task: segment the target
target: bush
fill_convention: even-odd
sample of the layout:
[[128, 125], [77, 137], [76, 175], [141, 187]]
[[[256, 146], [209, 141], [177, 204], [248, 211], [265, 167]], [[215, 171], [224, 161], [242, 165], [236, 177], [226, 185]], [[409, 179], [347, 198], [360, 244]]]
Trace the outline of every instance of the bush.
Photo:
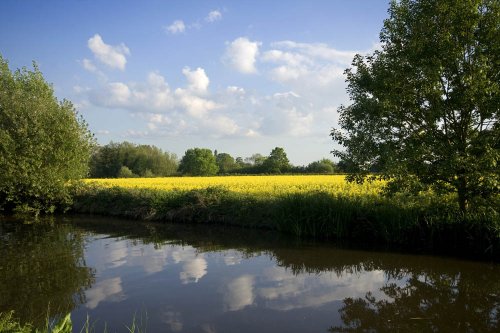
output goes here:
[[8, 212], [15, 211], [53, 212], [57, 207], [63, 207], [71, 201], [65, 185], [68, 181], [78, 179], [87, 175], [89, 158], [94, 142], [93, 136], [82, 118], [78, 116], [71, 102], [66, 100], [58, 101], [50, 84], [46, 82], [35, 63], [33, 72], [25, 68], [11, 72], [6, 61], [0, 55], [0, 209]]

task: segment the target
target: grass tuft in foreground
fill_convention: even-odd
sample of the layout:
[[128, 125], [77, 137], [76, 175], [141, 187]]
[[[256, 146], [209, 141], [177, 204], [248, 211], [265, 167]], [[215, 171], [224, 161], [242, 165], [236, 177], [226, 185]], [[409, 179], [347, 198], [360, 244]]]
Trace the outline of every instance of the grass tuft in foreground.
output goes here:
[[[73, 333], [73, 325], [71, 319], [71, 314], [69, 313], [65, 316], [52, 321], [47, 319], [45, 328], [37, 328], [29, 323], [21, 324], [14, 316], [14, 311], [9, 311], [11, 312], [0, 313], [0, 332], [3, 333]], [[130, 325], [124, 325], [125, 329], [130, 333], [145, 333], [147, 325], [147, 315], [143, 319], [142, 314], [138, 321], [135, 314]], [[87, 319], [83, 326], [79, 331], [81, 333], [97, 333], [93, 323], [91, 323], [88, 316]], [[106, 325], [103, 330], [103, 333], [107, 332]]]

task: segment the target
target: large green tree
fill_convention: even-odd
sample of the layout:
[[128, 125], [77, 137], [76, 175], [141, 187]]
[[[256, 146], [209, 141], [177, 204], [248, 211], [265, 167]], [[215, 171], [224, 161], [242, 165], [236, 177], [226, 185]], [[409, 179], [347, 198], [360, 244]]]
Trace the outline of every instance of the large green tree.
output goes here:
[[219, 169], [216, 162], [216, 159], [211, 150], [202, 148], [193, 148], [186, 151], [184, 156], [183, 156], [179, 165], [179, 171], [183, 174], [195, 176], [206, 176], [215, 175]]
[[271, 152], [269, 156], [263, 161], [262, 166], [262, 170], [267, 173], [282, 173], [288, 171], [290, 168], [290, 164], [288, 158], [284, 149], [280, 147], [275, 147]]
[[333, 139], [343, 145], [345, 150], [333, 150], [334, 154], [354, 169], [356, 178], [360, 180], [376, 167], [384, 178], [388, 178], [393, 189], [420, 189], [430, 186], [436, 190], [456, 193], [460, 209], [465, 213], [472, 203], [485, 202], [490, 205], [499, 192], [500, 127], [498, 123], [500, 104], [500, 0], [402, 0], [390, 2], [389, 16], [380, 34], [381, 49], [365, 57], [356, 54], [350, 69], [346, 70], [348, 90], [352, 104], [339, 107], [341, 129], [332, 130]]
[[90, 155], [94, 140], [83, 119], [78, 116], [72, 104], [68, 100], [58, 101], [50, 84], [46, 82], [36, 63], [33, 70], [24, 69], [11, 71], [6, 60], [0, 56], [0, 209], [7, 210], [26, 208], [38, 211], [53, 211], [57, 206], [68, 202], [69, 198], [65, 184], [70, 180], [78, 179], [87, 175]]

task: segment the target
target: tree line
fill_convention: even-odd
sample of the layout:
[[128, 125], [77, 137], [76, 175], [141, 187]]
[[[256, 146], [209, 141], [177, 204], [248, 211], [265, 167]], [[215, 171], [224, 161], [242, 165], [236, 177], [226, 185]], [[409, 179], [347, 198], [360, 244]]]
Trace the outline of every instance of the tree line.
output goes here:
[[295, 173], [329, 174], [347, 171], [344, 163], [336, 163], [328, 159], [322, 159], [311, 163], [306, 166], [295, 166], [291, 164], [284, 149], [280, 147], [274, 148], [267, 157], [258, 153], [246, 158], [234, 157], [227, 153], [221, 153], [204, 148], [193, 148], [186, 151], [183, 157], [179, 160], [175, 154], [163, 151], [159, 148], [151, 145], [138, 145], [126, 141], [121, 143], [112, 142], [106, 145], [96, 147], [90, 161], [90, 177], [97, 178], [161, 177], [179, 175], [200, 176], [205, 176], [235, 174], [272, 174]]

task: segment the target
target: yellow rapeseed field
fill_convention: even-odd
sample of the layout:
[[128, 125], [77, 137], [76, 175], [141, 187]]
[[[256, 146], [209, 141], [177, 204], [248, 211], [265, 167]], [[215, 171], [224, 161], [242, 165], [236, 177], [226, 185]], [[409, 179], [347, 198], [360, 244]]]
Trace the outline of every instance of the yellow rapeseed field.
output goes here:
[[366, 183], [362, 184], [348, 183], [343, 175], [280, 175], [278, 176], [231, 176], [209, 177], [176, 177], [154, 178], [130, 178], [108, 179], [87, 179], [86, 182], [91, 183], [95, 183], [105, 187], [144, 188], [157, 189], [169, 191], [184, 191], [196, 189], [204, 189], [210, 187], [222, 187], [234, 192], [253, 194], [266, 194], [273, 195], [291, 193], [295, 193], [314, 192], [319, 191], [347, 195], [356, 195], [379, 194], [381, 187], [381, 182]]

